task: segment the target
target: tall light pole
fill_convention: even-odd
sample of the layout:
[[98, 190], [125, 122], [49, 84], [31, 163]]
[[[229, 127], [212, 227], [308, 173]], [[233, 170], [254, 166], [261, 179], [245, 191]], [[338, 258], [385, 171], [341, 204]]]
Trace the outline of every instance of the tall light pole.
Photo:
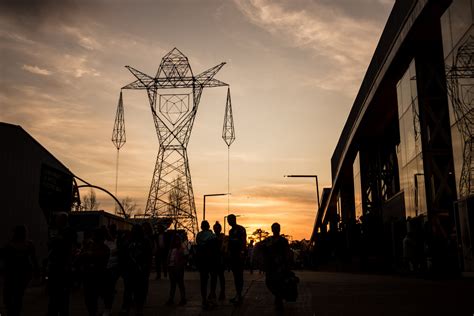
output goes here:
[[318, 211], [320, 207], [319, 189], [318, 180], [318, 176], [316, 175], [284, 175], [284, 177], [301, 178], [315, 178], [317, 194], [317, 195]]
[[219, 193], [217, 194], [209, 194], [203, 195], [203, 220], [205, 220], [206, 210], [206, 197], [217, 196], [224, 196], [229, 194], [227, 193]]

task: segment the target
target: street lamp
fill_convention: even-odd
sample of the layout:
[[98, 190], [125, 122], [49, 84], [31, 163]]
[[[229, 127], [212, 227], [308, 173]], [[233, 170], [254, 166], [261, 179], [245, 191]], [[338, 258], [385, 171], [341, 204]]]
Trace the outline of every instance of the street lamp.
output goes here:
[[203, 195], [203, 220], [205, 220], [206, 210], [206, 197], [215, 196], [224, 196], [229, 194], [227, 193], [219, 193], [217, 194], [209, 194]]
[[284, 177], [301, 178], [315, 178], [317, 194], [317, 195], [318, 211], [320, 207], [319, 189], [318, 180], [318, 176], [316, 175], [284, 175]]

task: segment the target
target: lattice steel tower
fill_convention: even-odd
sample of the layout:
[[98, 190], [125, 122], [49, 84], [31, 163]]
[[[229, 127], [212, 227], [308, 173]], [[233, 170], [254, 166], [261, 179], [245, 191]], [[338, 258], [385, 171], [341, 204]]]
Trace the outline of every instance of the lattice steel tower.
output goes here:
[[147, 75], [129, 66], [125, 66], [137, 79], [121, 89], [129, 89], [146, 90], [147, 92], [159, 142], [159, 149], [146, 206], [145, 214], [154, 217], [172, 219], [176, 229], [184, 229], [194, 235], [198, 232], [198, 228], [195, 204], [187, 153], [187, 148], [203, 89], [209, 87], [229, 86], [213, 77], [226, 63], [221, 63], [195, 76], [193, 73], [187, 57], [179, 49], [175, 48], [163, 57], [155, 77]]

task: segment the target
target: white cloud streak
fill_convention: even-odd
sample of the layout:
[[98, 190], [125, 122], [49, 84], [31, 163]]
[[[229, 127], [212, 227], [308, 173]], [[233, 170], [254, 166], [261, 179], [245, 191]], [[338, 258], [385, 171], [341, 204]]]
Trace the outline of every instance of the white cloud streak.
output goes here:
[[304, 80], [306, 84], [314, 85], [327, 90], [336, 90], [348, 85], [354, 90], [358, 86], [375, 47], [381, 28], [373, 22], [360, 20], [346, 15], [332, 7], [318, 3], [313, 3], [310, 10], [296, 10], [277, 2], [266, 0], [234, 0], [241, 12], [254, 24], [274, 35], [280, 37], [290, 46], [309, 50], [315, 59], [319, 59], [323, 71], [315, 69], [315, 77]]
[[82, 31], [78, 28], [70, 26], [63, 26], [62, 31], [66, 34], [72, 36], [77, 42], [80, 46], [88, 50], [94, 50], [101, 49], [101, 46], [97, 40], [92, 36], [87, 35]]
[[23, 64], [21, 68], [31, 73], [39, 75], [48, 76], [52, 74], [52, 72], [46, 69], [41, 68], [35, 65], [36, 66], [34, 66]]

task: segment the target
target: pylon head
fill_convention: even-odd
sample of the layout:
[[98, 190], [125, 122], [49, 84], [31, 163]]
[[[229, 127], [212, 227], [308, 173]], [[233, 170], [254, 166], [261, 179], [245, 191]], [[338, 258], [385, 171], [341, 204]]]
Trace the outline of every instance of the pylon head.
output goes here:
[[187, 57], [178, 49], [174, 48], [162, 58], [162, 60], [156, 75], [157, 78], [162, 78], [170, 80], [177, 80], [182, 79], [186, 77], [193, 77], [192, 70]]

